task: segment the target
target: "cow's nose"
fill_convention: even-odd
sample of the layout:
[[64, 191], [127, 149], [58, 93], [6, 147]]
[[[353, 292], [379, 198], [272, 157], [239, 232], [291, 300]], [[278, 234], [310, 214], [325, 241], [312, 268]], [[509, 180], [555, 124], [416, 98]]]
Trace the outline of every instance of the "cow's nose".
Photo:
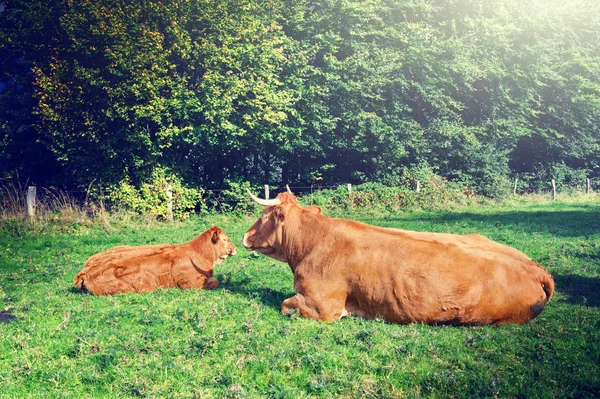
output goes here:
[[251, 243], [248, 240], [248, 238], [249, 236], [247, 232], [246, 234], [244, 234], [242, 241], [242, 245], [247, 249], [251, 249], [252, 247]]

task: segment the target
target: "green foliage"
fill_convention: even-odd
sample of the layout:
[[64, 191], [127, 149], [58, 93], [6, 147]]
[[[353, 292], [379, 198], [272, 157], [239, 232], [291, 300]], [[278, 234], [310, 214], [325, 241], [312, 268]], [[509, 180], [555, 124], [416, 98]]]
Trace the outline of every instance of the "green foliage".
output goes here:
[[555, 179], [556, 188], [558, 193], [585, 192], [586, 180], [590, 174], [590, 171], [586, 169], [574, 169], [562, 163], [546, 166], [538, 166], [533, 173], [525, 173], [518, 175], [520, 182], [517, 189], [525, 192], [546, 193], [552, 190], [551, 181]]
[[250, 199], [247, 193], [247, 190], [253, 191], [250, 185], [248, 182], [243, 182], [227, 181], [228, 189], [215, 193], [211, 199], [212, 207], [215, 210], [224, 213], [231, 213], [237, 216], [249, 215], [262, 212], [262, 207], [257, 204]]
[[581, 192], [585, 190], [586, 179], [589, 174], [589, 170], [583, 169], [574, 169], [567, 166], [563, 163], [558, 163], [560, 164], [553, 165], [550, 170], [550, 174], [555, 181], [557, 186], [557, 190], [565, 192], [578, 190], [577, 191]]
[[600, 3], [584, 0], [498, 0], [338, 1], [334, 2], [230, 0], [187, 1], [61, 0], [6, 1], [0, 19], [0, 170], [13, 177], [16, 172], [57, 185], [84, 187], [93, 179], [112, 185], [128, 177], [137, 188], [153, 169], [167, 167], [191, 185], [222, 188], [230, 181], [310, 184], [317, 174], [325, 185], [376, 181], [391, 186], [407, 165], [430, 164], [440, 176], [465, 183], [482, 195], [496, 198], [506, 196], [508, 176], [550, 169], [562, 163], [570, 169], [589, 170], [592, 178], [600, 175], [600, 44], [594, 33], [600, 30]]
[[[324, 189], [302, 197], [301, 202], [307, 205], [318, 205], [338, 213], [353, 211], [360, 212], [366, 210], [370, 211], [391, 212], [413, 211], [420, 209], [431, 210], [476, 203], [486, 203], [486, 198], [479, 196], [462, 183], [450, 183], [445, 179], [429, 172], [424, 169], [412, 171], [406, 169], [401, 180], [402, 185], [390, 186], [379, 183], [369, 183], [353, 186], [350, 194], [346, 186], [340, 186], [335, 189]], [[416, 176], [420, 177], [420, 192], [415, 191]]]
[[500, 149], [493, 145], [480, 144], [465, 151], [465, 155], [462, 160], [462, 168], [456, 170], [456, 180], [462, 181], [466, 185], [471, 188], [478, 194], [491, 198], [500, 199], [506, 198], [511, 192], [511, 183], [507, 152]]
[[123, 180], [108, 189], [108, 200], [118, 209], [153, 215], [163, 220], [168, 219], [168, 205], [169, 199], [168, 192], [170, 188], [172, 199], [172, 213], [174, 218], [185, 219], [193, 212], [203, 213], [208, 209], [203, 197], [204, 190], [191, 188], [184, 186], [181, 179], [174, 174], [167, 173], [165, 169], [155, 169], [148, 180], [143, 182], [138, 189], [127, 180]]
[[303, 196], [300, 198], [300, 202], [306, 205], [315, 205], [323, 207], [327, 209], [334, 210], [348, 211], [351, 207], [350, 196], [346, 187], [344, 186], [340, 186], [334, 189], [324, 189], [315, 191], [308, 195]]

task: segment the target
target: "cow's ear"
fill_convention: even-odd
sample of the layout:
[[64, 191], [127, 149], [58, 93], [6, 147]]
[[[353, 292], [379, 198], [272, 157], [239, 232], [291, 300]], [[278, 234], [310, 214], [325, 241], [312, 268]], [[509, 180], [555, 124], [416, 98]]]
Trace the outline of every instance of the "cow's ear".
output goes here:
[[304, 209], [308, 211], [308, 212], [320, 215], [322, 212], [322, 208], [318, 206], [311, 206]]
[[273, 213], [275, 217], [278, 222], [282, 222], [285, 218], [284, 212], [282, 208], [283, 207], [277, 206], [273, 211]]
[[215, 229], [212, 234], [211, 239], [212, 243], [215, 244], [218, 242], [219, 236], [219, 231], [216, 229]]

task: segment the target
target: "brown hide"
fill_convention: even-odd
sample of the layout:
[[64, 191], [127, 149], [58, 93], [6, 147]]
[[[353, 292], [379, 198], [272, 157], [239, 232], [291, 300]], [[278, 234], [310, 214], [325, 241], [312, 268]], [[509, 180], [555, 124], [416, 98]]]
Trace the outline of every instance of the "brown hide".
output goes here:
[[331, 321], [350, 314], [371, 318], [381, 318], [394, 323], [422, 322], [432, 324], [476, 325], [511, 323], [525, 323], [538, 315], [552, 296], [554, 289], [553, 277], [547, 271], [517, 250], [475, 234], [464, 236], [450, 234], [426, 233], [376, 227], [353, 221], [329, 218], [320, 214], [320, 207], [301, 208], [293, 195], [282, 193], [276, 198], [280, 205], [267, 206], [261, 217], [244, 235], [243, 244], [247, 248], [288, 263], [294, 275], [295, 296], [284, 301], [281, 309], [286, 314], [290, 308], [297, 308], [302, 316], [320, 320]]
[[218, 226], [213, 226], [196, 238], [188, 243], [175, 245], [156, 245], [132, 247], [128, 246], [119, 246], [92, 256], [87, 261], [82, 271], [77, 274], [74, 281], [76, 287], [96, 295], [107, 295], [131, 292], [146, 292], [154, 290], [160, 287], [164, 288], [177, 287], [184, 289], [192, 288], [199, 289], [203, 288], [210, 289], [218, 287], [218, 281], [212, 277], [214, 265], [227, 257], [236, 253], [236, 248], [223, 231]]

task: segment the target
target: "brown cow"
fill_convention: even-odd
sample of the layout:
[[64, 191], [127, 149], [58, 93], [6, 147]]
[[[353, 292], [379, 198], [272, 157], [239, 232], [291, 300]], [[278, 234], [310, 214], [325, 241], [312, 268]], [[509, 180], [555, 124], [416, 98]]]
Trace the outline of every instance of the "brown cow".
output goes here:
[[244, 235], [243, 244], [248, 250], [255, 250], [267, 256], [288, 263], [294, 275], [294, 288], [296, 295], [282, 302], [282, 313], [287, 314], [290, 309], [297, 308], [301, 316], [320, 320], [331, 321], [350, 314], [371, 318], [379, 318], [396, 323], [422, 322], [432, 324], [475, 325], [511, 323], [524, 323], [534, 318], [542, 311], [554, 292], [553, 278], [547, 271], [517, 250], [475, 234], [464, 236], [450, 234], [426, 233], [376, 227], [353, 221], [326, 217], [318, 207], [301, 208], [292, 194], [282, 193], [272, 200], [262, 200], [249, 193], [254, 200], [266, 207], [261, 217]]
[[92, 256], [87, 261], [82, 271], [77, 274], [74, 281], [75, 286], [87, 292], [97, 295], [106, 295], [133, 292], [146, 292], [154, 290], [160, 287], [164, 288], [177, 287], [184, 289], [212, 289], [218, 287], [218, 282], [213, 276], [214, 265], [231, 255], [236, 255], [236, 248], [223, 231], [218, 226], [213, 226], [199, 236], [188, 243], [176, 245], [153, 245], [133, 247], [129, 246], [119, 246]]

